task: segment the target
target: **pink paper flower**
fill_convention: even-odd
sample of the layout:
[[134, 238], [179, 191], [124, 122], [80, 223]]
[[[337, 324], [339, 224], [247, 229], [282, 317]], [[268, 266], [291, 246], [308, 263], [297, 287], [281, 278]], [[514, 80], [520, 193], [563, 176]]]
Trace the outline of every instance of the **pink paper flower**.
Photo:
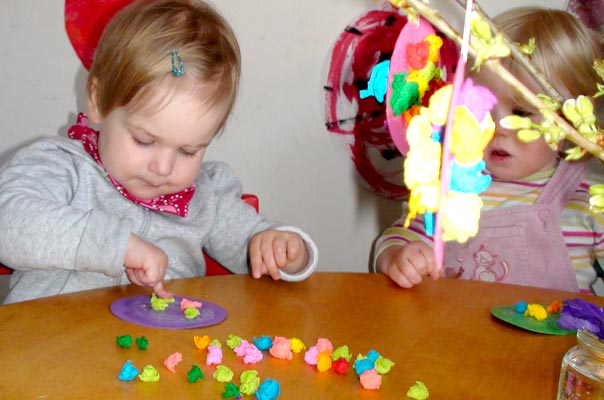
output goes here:
[[210, 366], [211, 365], [218, 365], [222, 363], [223, 355], [221, 347], [214, 345], [209, 345], [207, 348], [208, 353], [206, 359], [206, 365]]
[[167, 357], [164, 361], [164, 364], [167, 369], [172, 372], [175, 372], [175, 366], [182, 361], [182, 353], [178, 352], [175, 352]]

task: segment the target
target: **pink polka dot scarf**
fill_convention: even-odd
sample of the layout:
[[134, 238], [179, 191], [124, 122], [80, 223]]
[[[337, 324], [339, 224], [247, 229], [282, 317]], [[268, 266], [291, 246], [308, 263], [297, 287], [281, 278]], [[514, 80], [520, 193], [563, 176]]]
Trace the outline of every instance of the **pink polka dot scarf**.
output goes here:
[[[188, 205], [194, 194], [195, 189], [194, 185], [179, 192], [163, 195], [147, 200], [138, 198], [130, 194], [122, 185], [109, 175], [107, 175], [110, 181], [123, 196], [135, 203], [152, 210], [160, 211], [185, 217], [188, 212]], [[88, 117], [83, 113], [79, 113], [76, 124], [69, 128], [68, 134], [71, 139], [80, 140], [86, 152], [91, 155], [96, 162], [102, 166], [102, 163], [99, 155], [97, 142], [99, 132], [93, 129], [88, 126]]]

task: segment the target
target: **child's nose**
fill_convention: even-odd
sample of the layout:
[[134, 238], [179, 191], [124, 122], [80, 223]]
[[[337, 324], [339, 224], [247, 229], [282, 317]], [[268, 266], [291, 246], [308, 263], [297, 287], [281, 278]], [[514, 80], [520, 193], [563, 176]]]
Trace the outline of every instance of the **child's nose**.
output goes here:
[[159, 150], [155, 155], [149, 166], [149, 168], [151, 171], [159, 176], [169, 176], [172, 171], [174, 166], [175, 156], [172, 152], [165, 150]]
[[494, 134], [494, 136], [508, 136], [515, 135], [516, 131], [516, 130], [505, 128], [503, 127], [498, 123], [497, 122]]
[[515, 131], [502, 127], [500, 121], [503, 117], [494, 113], [493, 114], [493, 119], [495, 123], [495, 130], [494, 135], [497, 136], [497, 135], [502, 136], [508, 136]]

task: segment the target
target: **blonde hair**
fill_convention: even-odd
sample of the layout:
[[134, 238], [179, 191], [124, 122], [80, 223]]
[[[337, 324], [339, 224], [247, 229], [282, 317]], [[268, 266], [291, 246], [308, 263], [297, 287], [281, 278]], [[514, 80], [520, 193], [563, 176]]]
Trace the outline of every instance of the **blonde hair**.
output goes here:
[[[594, 60], [602, 57], [602, 49], [597, 39], [596, 34], [583, 25], [578, 18], [571, 14], [562, 10], [550, 9], [535, 7], [520, 7], [504, 12], [493, 19], [495, 23], [511, 40], [525, 45], [529, 40], [534, 37], [536, 48], [530, 59], [544, 75], [556, 90], [560, 92], [567, 91], [574, 99], [581, 94], [591, 96], [597, 91], [596, 85], [598, 77], [593, 67]], [[503, 64], [517, 77], [522, 67], [508, 58], [503, 60]]]
[[[234, 104], [238, 89], [240, 74], [240, 50], [235, 36], [228, 22], [211, 6], [200, 0], [139, 0], [125, 7], [110, 20], [102, 35], [95, 53], [88, 80], [88, 91], [96, 89], [97, 103], [101, 114], [105, 115], [119, 107], [138, 109], [148, 106], [157, 87], [168, 82], [178, 88], [194, 89], [208, 105], [219, 105], [225, 108], [219, 128], [221, 130]], [[177, 51], [185, 68], [183, 76], [174, 76], [171, 54], [173, 49]]]

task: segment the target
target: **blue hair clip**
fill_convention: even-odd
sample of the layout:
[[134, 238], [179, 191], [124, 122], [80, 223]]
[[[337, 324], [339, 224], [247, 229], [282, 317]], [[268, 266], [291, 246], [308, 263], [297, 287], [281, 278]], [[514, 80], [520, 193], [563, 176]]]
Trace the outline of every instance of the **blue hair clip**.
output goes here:
[[177, 50], [173, 49], [171, 51], [171, 55], [172, 71], [174, 76], [176, 77], [183, 76], [184, 74], [184, 64], [180, 55], [179, 55]]

